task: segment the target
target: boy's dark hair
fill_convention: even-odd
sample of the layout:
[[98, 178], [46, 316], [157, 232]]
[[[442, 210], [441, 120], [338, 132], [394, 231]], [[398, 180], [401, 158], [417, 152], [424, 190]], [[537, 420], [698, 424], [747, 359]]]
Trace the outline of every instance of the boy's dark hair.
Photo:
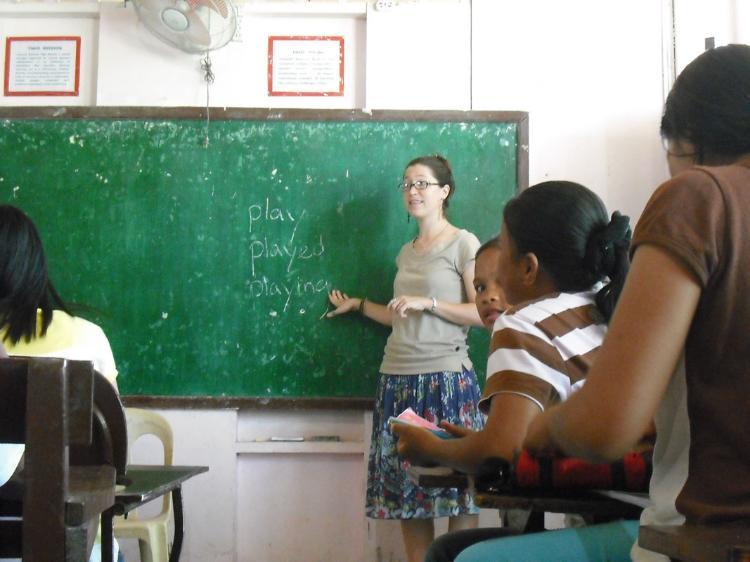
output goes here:
[[499, 236], [495, 236], [482, 244], [477, 250], [475, 254], [475, 259], [477, 259], [481, 254], [489, 249], [494, 248], [499, 248]]
[[455, 190], [455, 182], [450, 164], [446, 158], [438, 154], [416, 157], [408, 163], [405, 168], [406, 169], [414, 165], [423, 165], [429, 168], [437, 181], [443, 186], [448, 185], [450, 189], [449, 193], [443, 203], [443, 210], [447, 209], [449, 205], [449, 201]]
[[680, 139], [688, 141], [696, 148], [695, 158], [697, 163], [722, 163], [744, 153], [750, 152], [750, 46], [735, 44], [712, 49], [703, 53], [685, 67], [676, 80], [667, 98], [661, 124], [661, 134], [664, 138], [674, 140]]
[[549, 181], [532, 186], [507, 203], [503, 211], [504, 224], [514, 243], [517, 256], [534, 253], [543, 269], [552, 280], [557, 290], [564, 292], [576, 292], [588, 290], [598, 282], [610, 280], [596, 295], [597, 306], [606, 319], [610, 318], [623, 285], [629, 266], [628, 250], [631, 234], [628, 218], [615, 211], [610, 220], [603, 202], [595, 193], [580, 184], [564, 181]]
[[52, 320], [53, 309], [57, 308], [68, 312], [66, 305], [59, 296], [49, 278], [46, 260], [41, 240], [35, 226], [29, 217], [22, 210], [10, 205], [0, 205], [0, 328], [7, 328], [5, 339], [15, 345], [23, 337], [27, 342], [37, 336], [37, 311], [41, 310], [42, 316], [41, 333], [43, 336]]

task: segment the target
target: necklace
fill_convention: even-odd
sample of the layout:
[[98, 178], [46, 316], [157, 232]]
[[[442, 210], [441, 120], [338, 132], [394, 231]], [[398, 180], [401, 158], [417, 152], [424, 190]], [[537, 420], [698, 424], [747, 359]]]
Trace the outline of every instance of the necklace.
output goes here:
[[419, 235], [412, 241], [412, 245], [416, 250], [416, 242], [422, 240], [422, 247], [421, 249], [423, 252], [429, 250], [440, 237], [446, 230], [450, 225], [450, 224], [447, 220], [445, 225], [437, 234], [427, 241], [425, 241]]

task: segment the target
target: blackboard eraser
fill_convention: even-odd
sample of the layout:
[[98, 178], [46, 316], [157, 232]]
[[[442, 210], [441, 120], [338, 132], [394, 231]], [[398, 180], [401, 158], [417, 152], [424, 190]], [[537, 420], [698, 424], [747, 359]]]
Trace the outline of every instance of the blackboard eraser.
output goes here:
[[340, 435], [316, 435], [309, 438], [309, 441], [324, 442], [337, 442], [341, 441]]

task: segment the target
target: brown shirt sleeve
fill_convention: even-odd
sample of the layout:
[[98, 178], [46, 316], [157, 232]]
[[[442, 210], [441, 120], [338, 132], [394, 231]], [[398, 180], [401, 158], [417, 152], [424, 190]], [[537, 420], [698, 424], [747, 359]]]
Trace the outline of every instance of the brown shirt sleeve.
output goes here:
[[724, 201], [713, 177], [703, 168], [694, 168], [673, 178], [660, 186], [651, 197], [636, 227], [631, 249], [631, 256], [641, 244], [651, 244], [661, 247], [680, 260], [696, 277], [704, 288], [721, 260], [722, 245], [723, 241], [719, 233], [724, 232]]

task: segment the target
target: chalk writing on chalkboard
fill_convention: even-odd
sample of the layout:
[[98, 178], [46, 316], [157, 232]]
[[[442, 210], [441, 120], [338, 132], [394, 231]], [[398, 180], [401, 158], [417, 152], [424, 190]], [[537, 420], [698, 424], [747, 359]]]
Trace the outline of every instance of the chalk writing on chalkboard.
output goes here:
[[[125, 108], [80, 108], [81, 118], [61, 118], [49, 111], [48, 118], [9, 117], [0, 110], [0, 199], [22, 207], [40, 228], [55, 286], [66, 300], [91, 306], [83, 315], [100, 324], [110, 340], [119, 373], [118, 384], [123, 394], [226, 397], [373, 397], [388, 328], [354, 314], [327, 321], [327, 291], [333, 287], [383, 303], [392, 297], [396, 254], [415, 233], [415, 221], [407, 222], [401, 194], [394, 188], [406, 162], [418, 155], [440, 152], [452, 162], [457, 188], [448, 212], [451, 222], [485, 240], [498, 232], [503, 203], [515, 193], [519, 179], [519, 115], [500, 117], [466, 113], [376, 117], [345, 112], [297, 112], [303, 119], [234, 109], [212, 123], [209, 150], [196, 141], [206, 134], [199, 112], [187, 119], [183, 110], [151, 109], [152, 114]], [[486, 360], [488, 334], [472, 329], [469, 354], [481, 378]]]
[[[329, 291], [329, 283], [326, 279], [314, 276], [302, 276], [299, 271], [305, 267], [305, 262], [323, 259], [325, 252], [324, 233], [314, 234], [312, 238], [298, 236], [298, 230], [303, 220], [308, 217], [306, 210], [292, 211], [288, 207], [272, 206], [268, 196], [264, 202], [250, 205], [248, 209], [250, 240], [249, 244], [250, 266], [250, 291], [253, 298], [281, 297], [283, 301], [282, 312], [288, 312], [293, 297], [310, 296]], [[282, 223], [281, 238], [264, 235], [264, 223]], [[283, 267], [264, 267], [269, 261], [280, 261]], [[279, 311], [271, 310], [268, 315], [276, 316]], [[306, 308], [300, 308], [298, 313], [305, 314]], [[283, 276], [279, 276], [272, 272], [281, 272]]]

